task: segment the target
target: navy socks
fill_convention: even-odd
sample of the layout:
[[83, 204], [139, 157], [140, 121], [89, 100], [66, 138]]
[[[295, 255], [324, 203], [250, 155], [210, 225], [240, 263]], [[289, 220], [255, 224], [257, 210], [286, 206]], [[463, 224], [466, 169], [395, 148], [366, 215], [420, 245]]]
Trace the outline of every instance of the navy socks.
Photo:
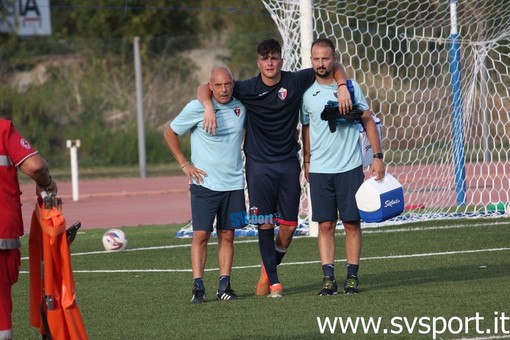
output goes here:
[[358, 274], [359, 265], [351, 264], [347, 264], [347, 277], [357, 278]]
[[205, 291], [205, 288], [204, 283], [202, 278], [195, 278], [194, 281], [194, 285], [196, 285], [197, 286], [199, 290]]
[[224, 275], [225, 276], [220, 276], [219, 281], [219, 292], [223, 292], [227, 289], [230, 288], [230, 276]]
[[322, 265], [323, 275], [326, 276], [331, 277], [329, 278], [335, 279], [334, 270], [334, 264], [324, 264], [326, 265]]
[[268, 229], [261, 229], [259, 228], [258, 232], [259, 244], [259, 248], [262, 260], [271, 285], [279, 283], [276, 267], [277, 263], [276, 257], [274, 237], [274, 228]]

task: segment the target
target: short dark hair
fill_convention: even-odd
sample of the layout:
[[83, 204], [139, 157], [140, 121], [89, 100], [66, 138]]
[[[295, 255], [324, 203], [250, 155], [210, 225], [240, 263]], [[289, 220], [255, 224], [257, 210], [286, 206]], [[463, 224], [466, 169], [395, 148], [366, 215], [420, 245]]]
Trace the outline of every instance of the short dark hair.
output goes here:
[[281, 56], [281, 46], [279, 42], [277, 40], [273, 39], [268, 39], [259, 43], [257, 50], [258, 55], [263, 56], [261, 57], [266, 57], [270, 54], [280, 54]]
[[326, 47], [330, 47], [334, 55], [335, 53], [335, 48], [334, 44], [330, 39], [322, 37], [323, 38], [319, 38], [314, 41], [311, 46], [311, 51], [315, 45], [325, 46]]

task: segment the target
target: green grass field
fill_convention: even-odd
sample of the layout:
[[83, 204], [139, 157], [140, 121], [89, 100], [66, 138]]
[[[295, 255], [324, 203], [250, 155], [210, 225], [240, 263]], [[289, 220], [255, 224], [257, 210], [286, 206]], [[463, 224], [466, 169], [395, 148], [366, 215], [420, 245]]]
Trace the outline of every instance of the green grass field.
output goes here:
[[[211, 239], [205, 282], [209, 301], [202, 305], [191, 305], [190, 239], [177, 239], [174, 234], [182, 226], [155, 226], [124, 228], [129, 241], [127, 250], [116, 253], [103, 252], [101, 240], [104, 230], [87, 230], [79, 233], [72, 247], [78, 302], [90, 339], [261, 339], [283, 338], [306, 339], [312, 338], [415, 339], [444, 339], [510, 337], [510, 221], [507, 217], [418, 223], [364, 230], [362, 262], [360, 268], [360, 294], [318, 297], [323, 278], [315, 238], [297, 236], [278, 271], [286, 294], [281, 300], [254, 296], [254, 288], [260, 271], [257, 238], [236, 238], [232, 286], [244, 299], [240, 301], [214, 301], [214, 294], [217, 288], [216, 239]], [[28, 321], [28, 237], [24, 237], [22, 272], [13, 292], [15, 339], [41, 339], [38, 330], [30, 327]], [[344, 233], [338, 230], [336, 272], [340, 282], [344, 275]], [[369, 316], [380, 322], [378, 330], [362, 328], [362, 322], [369, 322]], [[346, 322], [350, 316], [353, 324], [358, 320], [358, 328], [341, 328], [339, 321]]]

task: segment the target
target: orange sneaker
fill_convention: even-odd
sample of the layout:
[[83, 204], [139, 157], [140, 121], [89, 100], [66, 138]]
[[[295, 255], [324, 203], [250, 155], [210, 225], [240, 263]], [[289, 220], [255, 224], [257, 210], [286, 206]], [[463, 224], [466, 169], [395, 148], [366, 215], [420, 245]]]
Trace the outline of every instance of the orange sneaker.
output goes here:
[[256, 288], [255, 295], [260, 296], [266, 296], [269, 294], [270, 290], [269, 285], [270, 287], [268, 275], [265, 270], [264, 264], [262, 262], [261, 267], [261, 274], [258, 282]]
[[273, 298], [281, 298], [283, 295], [283, 288], [281, 284], [282, 283], [278, 283], [270, 286], [270, 292], [268, 296], [268, 297]]

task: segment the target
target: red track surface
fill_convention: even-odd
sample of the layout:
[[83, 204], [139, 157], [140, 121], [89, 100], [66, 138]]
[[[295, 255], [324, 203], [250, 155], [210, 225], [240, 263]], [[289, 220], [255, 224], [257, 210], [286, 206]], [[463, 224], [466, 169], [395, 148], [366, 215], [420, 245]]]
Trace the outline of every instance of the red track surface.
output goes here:
[[[180, 224], [186, 224], [191, 218], [188, 185], [188, 178], [184, 176], [175, 177], [159, 177], [143, 179], [133, 178], [129, 179], [85, 180], [79, 182], [79, 200], [75, 202], [72, 198], [71, 182], [58, 182], [60, 196], [63, 200], [63, 213], [69, 225], [80, 219], [83, 228], [109, 228], [126, 226]], [[457, 205], [452, 166], [437, 164], [426, 166], [388, 166], [387, 171], [399, 180], [404, 188], [406, 207], [440, 207]], [[467, 191], [466, 196], [468, 202], [481, 202], [485, 204], [502, 201], [510, 202], [508, 189], [510, 185], [510, 163], [467, 163], [466, 167]], [[35, 202], [35, 183], [22, 184], [23, 217], [25, 225], [25, 232], [29, 230], [31, 216]], [[482, 172], [487, 177], [483, 182], [479, 179]]]
[[[134, 226], [151, 224], [156, 225], [187, 223], [191, 218], [188, 185], [188, 178], [184, 176], [177, 177], [160, 177], [141, 179], [135, 179], [83, 180], [79, 182], [79, 201], [73, 201], [71, 182], [57, 182], [59, 190], [58, 196], [62, 197], [63, 203], [62, 211], [66, 219], [68, 227], [78, 219], [82, 224], [82, 228], [109, 228], [127, 226]], [[22, 184], [22, 208], [25, 232], [29, 230], [31, 217], [35, 203], [35, 183]]]

